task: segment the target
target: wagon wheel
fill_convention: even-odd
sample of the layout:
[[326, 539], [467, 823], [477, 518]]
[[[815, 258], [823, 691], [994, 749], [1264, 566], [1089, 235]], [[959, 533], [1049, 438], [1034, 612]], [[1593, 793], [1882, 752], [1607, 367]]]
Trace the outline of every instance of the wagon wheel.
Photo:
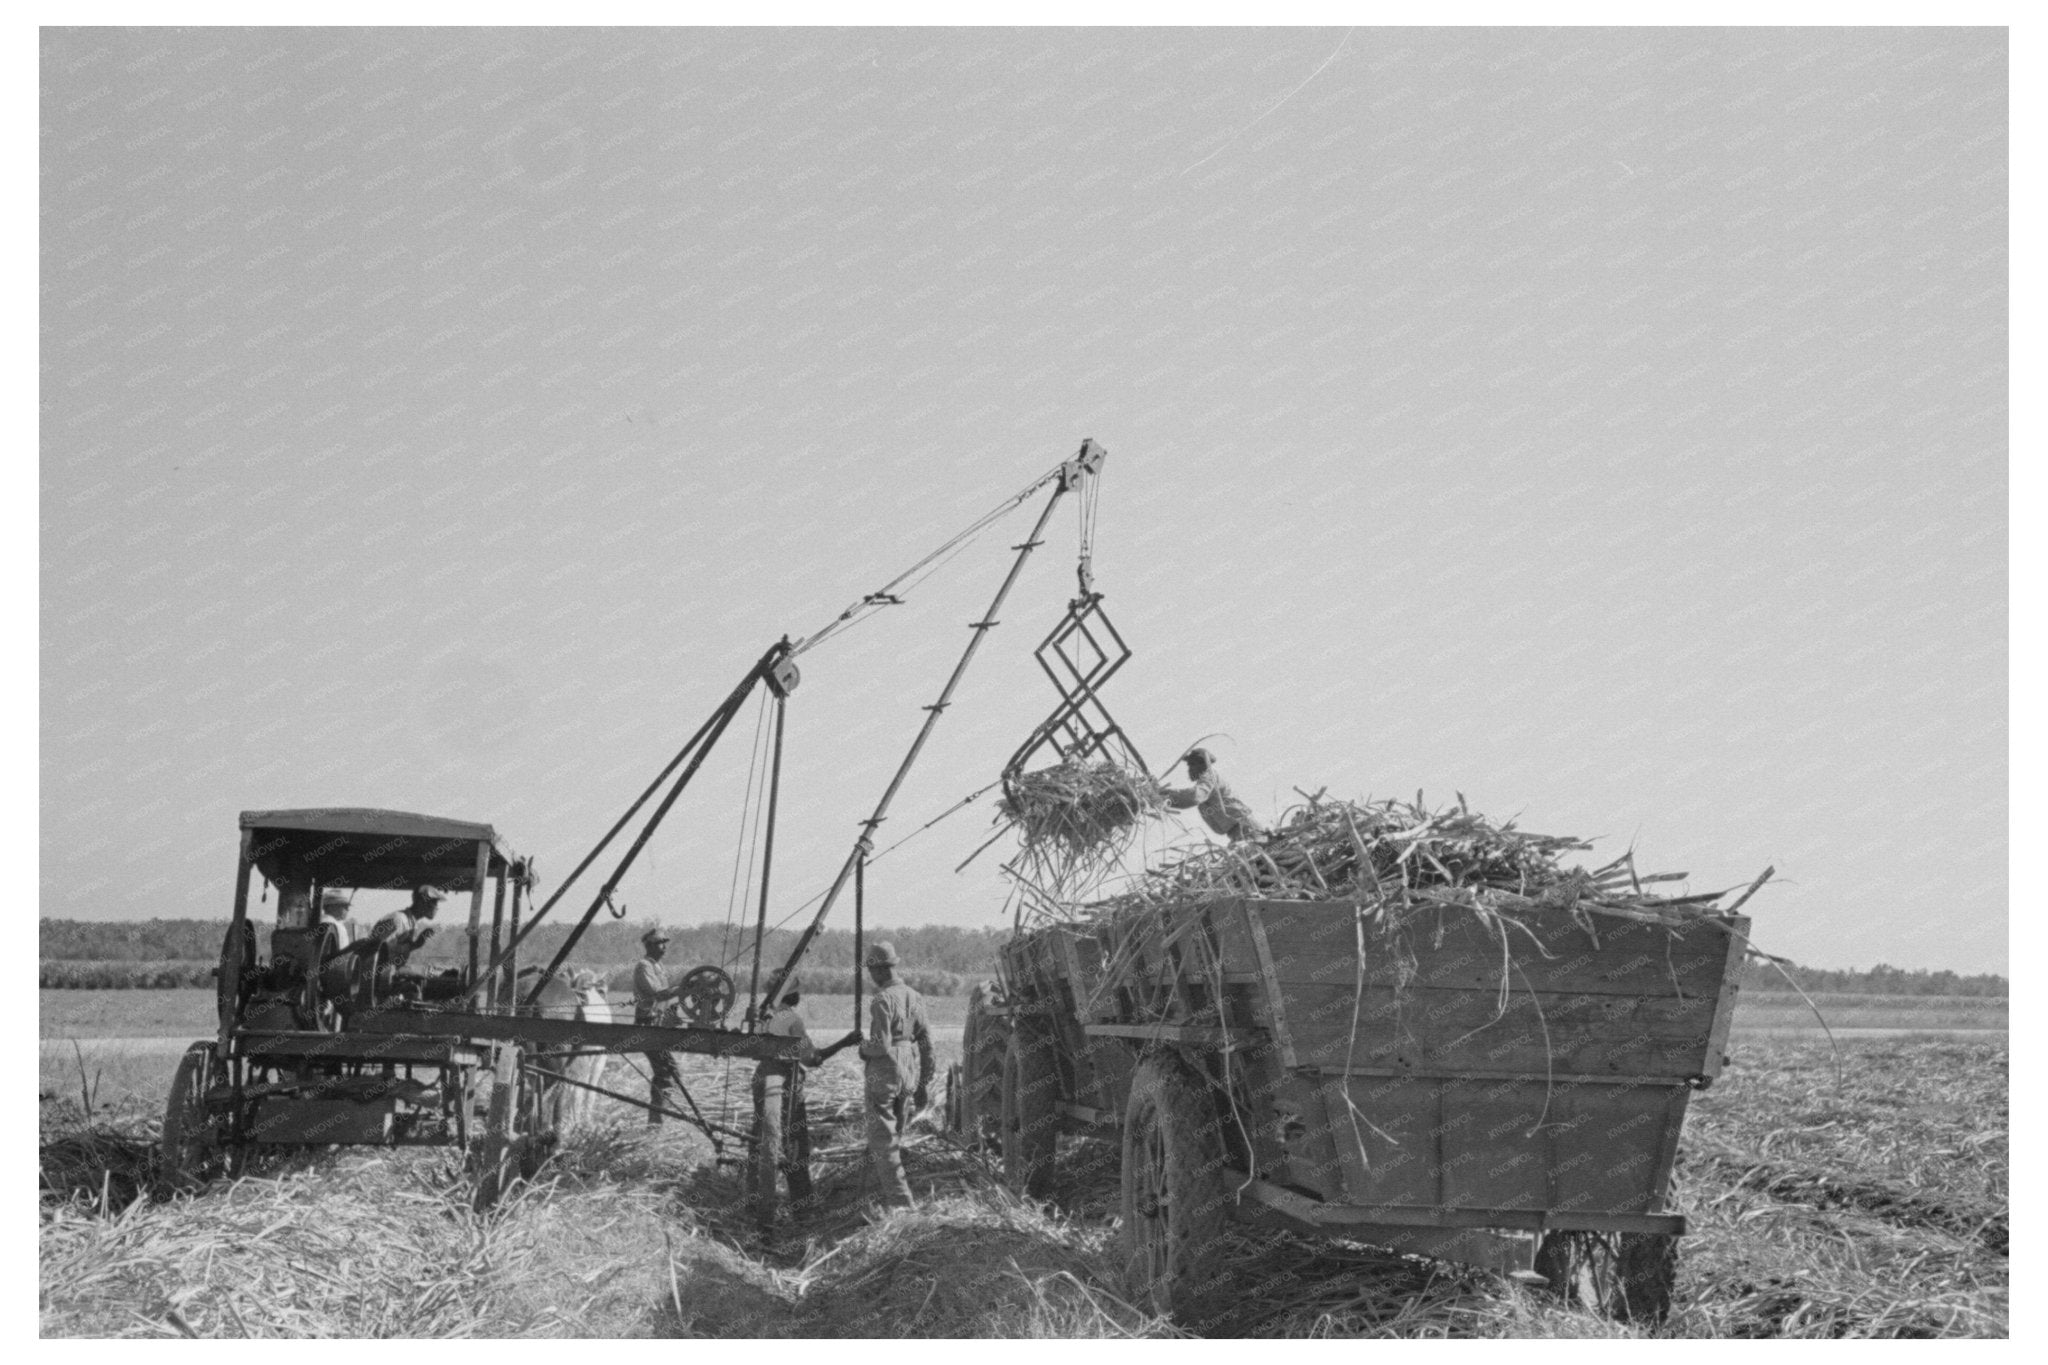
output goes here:
[[1121, 1240], [1129, 1288], [1136, 1302], [1193, 1327], [1217, 1310], [1218, 1240], [1229, 1215], [1230, 1196], [1222, 1173], [1223, 1157], [1213, 1106], [1206, 1101], [1200, 1083], [1176, 1058], [1154, 1055], [1141, 1063], [1134, 1074], [1122, 1134]]
[[985, 982], [974, 987], [963, 1032], [957, 1119], [953, 1126], [971, 1148], [999, 1149], [1002, 1124], [1002, 1082], [1009, 1032], [1008, 1019], [991, 1012], [1001, 998]]
[[240, 1024], [242, 1008], [255, 975], [256, 945], [253, 926], [246, 920], [231, 924], [224, 938], [216, 974], [217, 1009], [223, 1027], [232, 1028]]
[[1010, 1032], [1002, 1070], [1000, 1134], [1005, 1181], [1015, 1191], [1044, 1199], [1050, 1191], [1060, 1123], [1058, 1078], [1052, 1042], [1044, 1027], [1020, 1022]]
[[1618, 1321], [1662, 1322], [1668, 1314], [1676, 1285], [1677, 1237], [1667, 1234], [1628, 1233], [1610, 1234], [1582, 1231], [1555, 1231], [1544, 1234], [1535, 1258], [1535, 1270], [1549, 1280], [1551, 1290], [1573, 1303]]
[[735, 1002], [736, 994], [734, 983], [729, 975], [717, 967], [706, 965], [694, 969], [685, 975], [678, 987], [677, 1002], [682, 1015], [691, 1024], [700, 1027], [714, 1027], [726, 1017]]
[[166, 1190], [192, 1189], [218, 1164], [222, 1151], [221, 1133], [207, 1109], [206, 1096], [221, 1075], [214, 1042], [197, 1042], [190, 1045], [176, 1067], [167, 1099], [159, 1148], [159, 1179]]

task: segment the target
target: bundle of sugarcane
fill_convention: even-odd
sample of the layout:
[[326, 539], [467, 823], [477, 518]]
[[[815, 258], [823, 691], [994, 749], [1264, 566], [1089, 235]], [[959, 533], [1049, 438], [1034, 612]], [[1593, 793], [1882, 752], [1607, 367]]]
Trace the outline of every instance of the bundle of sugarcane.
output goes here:
[[1038, 884], [1059, 893], [1070, 893], [1095, 882], [1121, 859], [1145, 819], [1157, 817], [1165, 809], [1160, 785], [1145, 772], [1105, 759], [1091, 762], [1071, 761], [1007, 778], [996, 819], [1019, 837], [1020, 853], [1012, 866]]
[[1394, 800], [1363, 803], [1327, 800], [1319, 794], [1286, 814], [1269, 836], [1205, 848], [1142, 874], [1128, 891], [1081, 910], [1093, 916], [1239, 895], [1278, 900], [1360, 900], [1398, 910], [1455, 905], [1498, 915], [1554, 910], [1575, 914], [1597, 913], [1672, 925], [1713, 910], [1727, 892], [1666, 896], [1644, 888], [1683, 880], [1687, 873], [1637, 874], [1631, 852], [1597, 869], [1562, 866], [1562, 855], [1592, 848], [1584, 839], [1520, 832], [1512, 820], [1498, 826], [1459, 800], [1455, 807], [1430, 811], [1419, 793], [1413, 804]]

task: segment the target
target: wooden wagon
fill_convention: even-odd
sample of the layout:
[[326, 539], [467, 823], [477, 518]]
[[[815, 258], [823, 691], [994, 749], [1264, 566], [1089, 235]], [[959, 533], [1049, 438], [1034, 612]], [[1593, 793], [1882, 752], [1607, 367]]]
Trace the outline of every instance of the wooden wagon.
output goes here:
[[1669, 1206], [1671, 1175], [1689, 1097], [1721, 1070], [1748, 921], [1707, 915], [1676, 925], [1560, 913], [1509, 921], [1450, 907], [1392, 924], [1368, 905], [1226, 899], [1023, 932], [1002, 949], [1000, 985], [971, 1002], [953, 1113], [967, 1137], [1000, 1149], [1007, 1176], [1022, 1190], [1045, 1192], [1060, 1134], [1121, 1136], [1123, 1244], [1134, 1292], [1159, 1310], [1193, 1317], [1214, 1302], [1218, 1230], [1237, 1218], [1491, 1268], [1559, 1289], [1615, 1316], [1660, 1318], [1669, 1306], [1684, 1219]]

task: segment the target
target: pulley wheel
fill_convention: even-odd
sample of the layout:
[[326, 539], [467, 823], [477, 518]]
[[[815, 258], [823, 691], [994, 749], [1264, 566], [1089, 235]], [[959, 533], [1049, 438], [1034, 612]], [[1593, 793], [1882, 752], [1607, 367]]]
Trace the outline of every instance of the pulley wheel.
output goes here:
[[678, 990], [677, 1001], [680, 1013], [689, 1024], [699, 1027], [714, 1027], [721, 1023], [731, 1009], [736, 999], [736, 990], [730, 975], [717, 967], [706, 965], [693, 969], [683, 977]]

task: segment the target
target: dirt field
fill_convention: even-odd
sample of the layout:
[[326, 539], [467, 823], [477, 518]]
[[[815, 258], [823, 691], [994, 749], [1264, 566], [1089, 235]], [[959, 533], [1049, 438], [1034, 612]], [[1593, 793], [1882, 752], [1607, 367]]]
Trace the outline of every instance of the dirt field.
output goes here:
[[[1121, 1302], [1113, 1254], [1116, 1152], [1110, 1143], [1070, 1139], [1062, 1147], [1059, 1200], [1049, 1209], [1021, 1203], [999, 1189], [976, 1158], [925, 1135], [909, 1158], [923, 1207], [872, 1221], [861, 1205], [854, 1066], [844, 1058], [820, 1072], [813, 1089], [824, 1211], [766, 1237], [739, 1214], [737, 1176], [697, 1134], [675, 1123], [651, 1132], [625, 1107], [601, 1101], [600, 1124], [572, 1138], [537, 1186], [488, 1219], [468, 1213], [454, 1153], [346, 1151], [268, 1160], [243, 1179], [160, 1205], [141, 1198], [162, 1085], [176, 1046], [85, 1048], [96, 1125], [82, 1129], [79, 1070], [68, 1046], [45, 1045], [40, 1323], [44, 1335], [1086, 1336], [1172, 1334]], [[1843, 1044], [1839, 1083], [1827, 1043], [1811, 1036], [1738, 1040], [1733, 1067], [1695, 1102], [1680, 1166], [1680, 1200], [1695, 1229], [1682, 1254], [1678, 1304], [1664, 1334], [1690, 1337], [2004, 1336], [2007, 1322], [2007, 1051], [2003, 1038], [1854, 1039]], [[1243, 1297], [1212, 1332], [1264, 1336], [1641, 1336], [1496, 1278], [1357, 1248], [1268, 1237], [1232, 1240]], [[690, 1076], [706, 1109], [743, 1111], [746, 1071], [698, 1062]], [[645, 1083], [621, 1071], [611, 1083], [631, 1092]]]

